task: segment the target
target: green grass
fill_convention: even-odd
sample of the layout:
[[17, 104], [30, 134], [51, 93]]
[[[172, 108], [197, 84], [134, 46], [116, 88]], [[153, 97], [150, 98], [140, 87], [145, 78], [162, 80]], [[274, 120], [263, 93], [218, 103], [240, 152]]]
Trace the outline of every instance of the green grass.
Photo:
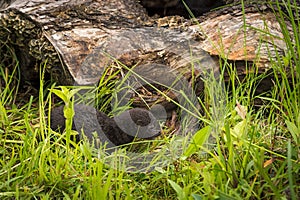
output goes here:
[[[299, 21], [293, 24], [294, 35], [290, 35], [283, 20], [285, 13], [278, 13], [278, 19], [281, 23], [285, 41], [289, 50], [284, 57], [277, 56], [272, 62], [272, 67], [274, 78], [274, 86], [264, 95], [251, 92], [266, 75], [249, 74], [243, 81], [237, 80], [237, 72], [225, 62], [222, 68], [229, 71], [231, 83], [225, 91], [226, 105], [223, 109], [224, 117], [220, 123], [210, 115], [213, 113], [211, 100], [202, 104], [207, 108], [205, 117], [199, 116], [205, 126], [197, 132], [186, 151], [178, 158], [166, 166], [161, 166], [154, 161], [155, 169], [148, 173], [128, 173], [128, 164], [120, 162], [120, 157], [112, 155], [107, 156], [97, 155], [87, 143], [81, 142], [77, 144], [70, 139], [74, 132], [67, 130], [61, 134], [52, 131], [47, 125], [49, 121], [48, 110], [52, 103], [52, 92], [57, 94], [61, 91], [60, 96], [71, 109], [72, 103], [74, 88], [61, 88], [44, 85], [42, 72], [40, 80], [39, 97], [30, 97], [27, 103], [20, 101], [18, 61], [15, 57], [15, 66], [5, 66], [1, 63], [0, 114], [0, 199], [182, 199], [298, 199], [300, 191], [300, 165], [299, 161], [300, 139], [300, 76], [300, 64]], [[104, 109], [110, 102], [109, 98], [104, 101], [107, 93], [113, 92], [104, 80], [99, 93], [100, 109]], [[203, 145], [206, 134], [212, 129], [217, 135], [215, 144], [211, 146]], [[176, 144], [169, 138], [164, 138], [156, 142], [157, 146]], [[209, 100], [215, 88], [208, 86], [205, 92]], [[264, 104], [258, 108], [254, 106], [256, 99], [263, 100]], [[286, 6], [287, 10], [291, 10], [291, 5], [289, 0]], [[119, 156], [126, 156], [126, 152], [121, 152]], [[118, 169], [112, 168], [113, 165], [119, 165]], [[290, 15], [291, 21], [294, 21], [292, 13]], [[111, 108], [117, 112], [118, 108]]]

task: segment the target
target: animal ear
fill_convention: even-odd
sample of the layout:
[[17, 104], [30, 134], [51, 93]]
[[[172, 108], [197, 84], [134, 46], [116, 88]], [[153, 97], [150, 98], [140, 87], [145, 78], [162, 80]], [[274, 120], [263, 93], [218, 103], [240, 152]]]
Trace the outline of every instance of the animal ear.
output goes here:
[[[139, 138], [144, 138], [144, 139], [156, 137], [156, 136], [160, 135], [160, 128], [159, 124], [157, 120], [150, 111], [143, 109], [131, 109], [133, 110], [128, 110], [113, 118], [119, 128], [125, 133], [131, 136], [133, 136]], [[141, 117], [137, 120], [136, 118], [137, 116]], [[146, 124], [144, 126], [140, 125], [142, 124]]]

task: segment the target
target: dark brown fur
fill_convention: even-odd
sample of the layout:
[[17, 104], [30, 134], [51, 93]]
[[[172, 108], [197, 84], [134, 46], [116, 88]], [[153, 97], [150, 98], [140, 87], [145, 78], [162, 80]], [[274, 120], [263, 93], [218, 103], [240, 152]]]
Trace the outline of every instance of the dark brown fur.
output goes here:
[[[148, 111], [144, 109], [136, 108], [126, 111], [117, 116], [118, 121], [113, 118], [109, 118], [105, 113], [101, 112], [90, 106], [79, 104], [74, 106], [75, 114], [73, 120], [72, 129], [78, 131], [79, 135], [76, 140], [79, 140], [83, 138], [82, 132], [87, 137], [90, 142], [97, 138], [93, 137], [96, 131], [98, 139], [100, 139], [101, 143], [108, 142], [108, 144], [120, 145], [132, 142], [135, 137], [144, 138], [152, 138], [157, 136], [160, 134], [160, 130], [159, 125], [154, 116]], [[51, 114], [51, 125], [50, 125], [53, 130], [65, 130], [65, 119], [63, 110], [64, 106], [60, 106], [52, 109]], [[139, 130], [143, 130], [143, 132], [138, 133]], [[133, 123], [130, 123], [131, 119]]]

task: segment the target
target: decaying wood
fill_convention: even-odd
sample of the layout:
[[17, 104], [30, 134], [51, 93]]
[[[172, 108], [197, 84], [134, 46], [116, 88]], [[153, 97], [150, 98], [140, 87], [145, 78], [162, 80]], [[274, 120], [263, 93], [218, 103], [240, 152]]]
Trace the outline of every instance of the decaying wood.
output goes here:
[[213, 55], [222, 55], [230, 60], [244, 60], [253, 61], [260, 66], [266, 68], [269, 63], [271, 57], [276, 58], [276, 53], [283, 54], [286, 48], [280, 26], [275, 19], [274, 14], [269, 12], [265, 13], [260, 13], [256, 12], [252, 13], [248, 13], [244, 16], [241, 11], [238, 13], [230, 14], [230, 13], [214, 17], [213, 20], [207, 20], [200, 23], [201, 27], [204, 31], [207, 37], [204, 41], [200, 43], [201, 48]]
[[94, 47], [98, 46], [98, 42], [117, 31], [121, 29], [141, 27], [143, 23], [148, 17], [144, 9], [134, 1], [119, 0], [101, 1], [75, 1], [71, 0], [59, 1], [25, 1], [19, 0], [13, 2], [10, 6], [1, 11], [0, 18], [1, 40], [12, 46], [18, 52], [18, 56], [21, 60], [23, 73], [30, 72], [27, 74], [22, 74], [28, 79], [34, 79], [38, 74], [37, 70], [39, 67], [34, 68], [33, 63], [38, 63], [46, 61], [50, 71], [56, 80], [65, 80], [61, 83], [68, 84], [72, 84], [76, 71], [85, 57], [90, 53]]
[[[284, 55], [286, 48], [281, 31], [280, 26], [273, 13], [266, 9], [262, 13], [253, 8], [246, 9], [244, 16], [241, 9], [231, 11], [226, 9], [221, 12], [215, 11], [199, 18], [199, 23], [178, 16], [155, 19], [149, 17], [145, 9], [135, 0], [101, 0], [93, 1], [89, 0], [81, 1], [68, 0], [60, 1], [51, 0], [46, 2], [39, 0], [32, 1], [16, 0], [0, 12], [0, 40], [14, 48], [21, 62], [24, 77], [30, 80], [38, 76], [38, 64], [47, 61], [48, 70], [56, 80], [63, 84], [92, 84], [97, 82], [104, 68], [110, 66], [118, 60], [131, 67], [137, 65], [142, 65], [151, 63], [162, 64], [170, 67], [170, 70], [181, 69], [182, 73], [189, 77], [193, 76], [190, 69], [193, 63], [201, 63], [205, 65], [208, 59], [219, 60], [215, 56], [226, 58], [233, 61], [251, 61], [259, 67], [259, 71], [263, 72], [269, 68], [271, 57], [275, 57], [275, 52]], [[218, 69], [219, 65], [215, 64], [214, 68]], [[240, 71], [241, 75], [248, 72]]]

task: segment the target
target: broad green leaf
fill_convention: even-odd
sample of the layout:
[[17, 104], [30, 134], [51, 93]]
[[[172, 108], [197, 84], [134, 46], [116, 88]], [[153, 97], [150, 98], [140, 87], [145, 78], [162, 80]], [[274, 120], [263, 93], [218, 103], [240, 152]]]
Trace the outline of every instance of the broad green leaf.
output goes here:
[[210, 126], [206, 126], [198, 131], [196, 133], [193, 137], [191, 141], [191, 142], [188, 147], [184, 153], [184, 156], [187, 157], [188, 157], [193, 154], [197, 152], [200, 146], [201, 147], [203, 145], [209, 136], [211, 132], [211, 128]]
[[63, 91], [56, 89], [51, 89], [49, 90], [60, 98], [66, 103], [68, 100], [66, 93], [63, 92]]
[[299, 143], [298, 139], [299, 141], [298, 137], [299, 139], [300, 128], [299, 128], [293, 123], [287, 120], [285, 122], [287, 126], [287, 128], [291, 134], [293, 138], [293, 139], [297, 144]]
[[202, 200], [202, 197], [200, 195], [196, 194], [192, 194], [192, 196], [194, 199], [195, 200]]
[[83, 88], [77, 88], [75, 89], [70, 90], [67, 94], [69, 100]]
[[2, 104], [2, 102], [0, 102], [0, 122], [3, 123], [5, 122], [6, 123], [8, 119], [7, 113], [5, 108]]
[[247, 127], [247, 121], [248, 120], [244, 119], [243, 120], [239, 122], [234, 126], [233, 130], [235, 134], [238, 138], [243, 138], [245, 134], [244, 134]]
[[168, 179], [168, 181], [174, 190], [176, 191], [178, 199], [181, 200], [187, 199], [186, 198], [186, 197], [185, 193], [181, 187], [176, 183], [173, 181]]

